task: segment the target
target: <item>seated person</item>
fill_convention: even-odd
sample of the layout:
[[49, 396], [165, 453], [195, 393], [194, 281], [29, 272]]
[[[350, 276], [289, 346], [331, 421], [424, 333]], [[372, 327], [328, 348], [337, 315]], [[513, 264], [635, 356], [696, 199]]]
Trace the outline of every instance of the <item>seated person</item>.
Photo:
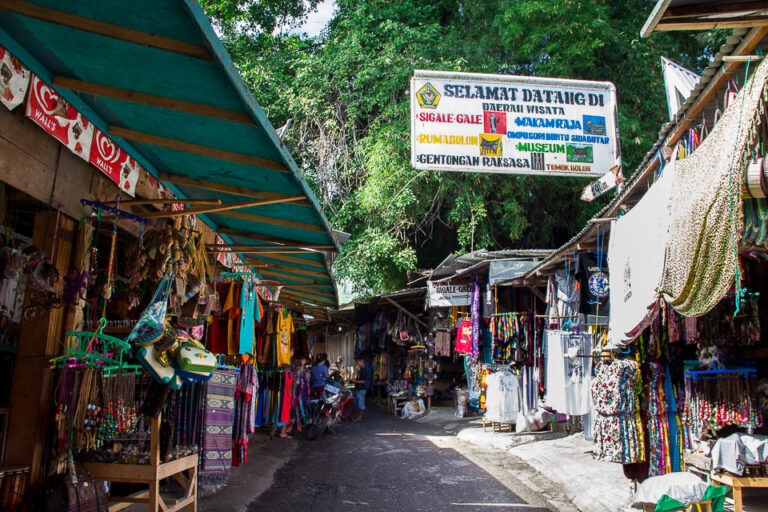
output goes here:
[[318, 396], [323, 390], [326, 384], [330, 379], [329, 368], [330, 364], [326, 353], [317, 354], [315, 364], [310, 371], [310, 382], [311, 392], [313, 396]]

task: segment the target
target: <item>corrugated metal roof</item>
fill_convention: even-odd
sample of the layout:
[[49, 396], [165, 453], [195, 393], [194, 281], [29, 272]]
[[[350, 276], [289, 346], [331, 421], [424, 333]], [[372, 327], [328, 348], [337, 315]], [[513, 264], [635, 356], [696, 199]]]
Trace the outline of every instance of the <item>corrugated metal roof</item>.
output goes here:
[[477, 264], [496, 259], [518, 259], [541, 258], [548, 256], [554, 250], [538, 249], [507, 249], [494, 251], [480, 250], [460, 255], [451, 254], [434, 269], [429, 274], [429, 280], [440, 280], [453, 275], [460, 271], [464, 271]]
[[[299, 172], [298, 167], [238, 73], [196, 0], [0, 0], [0, 43], [72, 105], [155, 176], [163, 179], [180, 198], [220, 198], [225, 204], [249, 198], [273, 203], [202, 215], [203, 220], [233, 244], [267, 245], [273, 242], [339, 247], [313, 194]], [[320, 285], [312, 291], [301, 291], [302, 300], [336, 306], [336, 290], [322, 252], [302, 253], [289, 256], [257, 255], [248, 261], [271, 268], [264, 273], [285, 283]]]

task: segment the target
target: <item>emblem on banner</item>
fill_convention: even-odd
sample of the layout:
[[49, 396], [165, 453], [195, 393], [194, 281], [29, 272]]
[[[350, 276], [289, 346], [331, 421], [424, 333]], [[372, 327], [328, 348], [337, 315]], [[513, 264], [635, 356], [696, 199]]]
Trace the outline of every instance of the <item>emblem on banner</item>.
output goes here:
[[423, 86], [422, 86], [416, 94], [419, 104], [422, 108], [431, 109], [437, 108], [441, 95], [436, 88], [428, 82]]

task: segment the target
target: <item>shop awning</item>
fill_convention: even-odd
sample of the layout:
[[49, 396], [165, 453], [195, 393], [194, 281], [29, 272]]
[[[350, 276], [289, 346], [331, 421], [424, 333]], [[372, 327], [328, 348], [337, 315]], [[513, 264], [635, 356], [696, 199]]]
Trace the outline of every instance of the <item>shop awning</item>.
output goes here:
[[[300, 175], [296, 164], [241, 78], [196, 0], [0, 0], [0, 42], [59, 94], [181, 198], [219, 198], [224, 203], [249, 203], [226, 211], [200, 216], [229, 243], [237, 245], [289, 245], [294, 254], [240, 254], [268, 279], [288, 284], [282, 294], [321, 305], [336, 305], [336, 291], [322, 251], [340, 249], [330, 227], [310, 189]], [[319, 252], [302, 252], [308, 247]]]
[[489, 271], [489, 284], [493, 286], [495, 284], [501, 285], [509, 282], [522, 276], [527, 272], [538, 264], [540, 260], [528, 259], [530, 260], [499, 260], [490, 262]]
[[652, 12], [641, 31], [641, 37], [647, 37], [656, 32], [676, 30], [701, 30], [756, 27], [768, 24], [768, 9], [764, 1], [756, 0], [658, 0]]

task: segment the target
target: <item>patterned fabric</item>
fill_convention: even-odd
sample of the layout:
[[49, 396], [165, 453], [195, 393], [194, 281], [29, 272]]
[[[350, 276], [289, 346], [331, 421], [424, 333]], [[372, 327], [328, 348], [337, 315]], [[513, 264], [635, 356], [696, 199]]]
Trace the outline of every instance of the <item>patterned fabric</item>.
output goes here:
[[202, 443], [202, 471], [214, 471], [229, 472], [232, 462], [232, 446], [233, 424], [235, 405], [235, 397], [236, 375], [232, 372], [216, 369], [207, 384], [204, 412], [204, 429]]
[[764, 93], [768, 71], [768, 61], [763, 61], [698, 149], [686, 158], [677, 162], [671, 201], [671, 220], [661, 289], [667, 301], [683, 316], [698, 317], [711, 310], [734, 283], [738, 265], [736, 246], [743, 230], [743, 213], [740, 190], [751, 144], [756, 135], [754, 127], [759, 106]]
[[648, 381], [646, 386], [647, 408], [647, 420], [646, 425], [648, 434], [649, 456], [649, 469], [648, 476], [658, 476], [666, 473], [668, 451], [665, 433], [667, 429], [664, 413], [666, 408], [663, 398], [661, 387], [662, 372], [658, 362], [650, 362], [649, 367]]
[[598, 460], [622, 463], [640, 462], [644, 460], [645, 442], [637, 404], [637, 389], [640, 379], [637, 362], [627, 360], [618, 360], [610, 363], [601, 363], [596, 366], [596, 374], [592, 382], [592, 397], [595, 409], [593, 428], [593, 438], [594, 444], [593, 457]]
[[449, 331], [438, 331], [435, 335], [435, 354], [439, 356], [450, 357], [451, 353], [451, 336]]
[[233, 466], [238, 466], [242, 463], [247, 463], [247, 458], [248, 440], [251, 405], [254, 401], [255, 391], [253, 375], [255, 371], [254, 365], [248, 364], [244, 364], [240, 366], [241, 372], [236, 378], [237, 385], [235, 391], [235, 412], [233, 422], [234, 427], [233, 438], [234, 449]]

